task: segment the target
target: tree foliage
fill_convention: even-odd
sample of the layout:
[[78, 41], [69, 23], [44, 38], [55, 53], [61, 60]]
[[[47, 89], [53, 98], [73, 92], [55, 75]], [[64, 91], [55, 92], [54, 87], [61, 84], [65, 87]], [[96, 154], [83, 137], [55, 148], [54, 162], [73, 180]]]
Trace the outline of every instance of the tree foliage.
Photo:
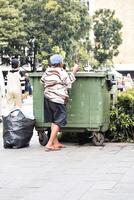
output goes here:
[[88, 13], [86, 7], [81, 5], [79, 1], [79, 0], [74, 1], [70, 0], [63, 1], [61, 0], [44, 0], [40, 1], [28, 0], [30, 1], [26, 1], [23, 5], [23, 9], [25, 26], [25, 30], [27, 34], [27, 40], [28, 40], [33, 37], [36, 41], [37, 49], [39, 55], [41, 55], [42, 50], [44, 52], [45, 58], [49, 57], [52, 52], [53, 51], [51, 51], [54, 46], [58, 46], [58, 47], [66, 52], [68, 58], [71, 60], [75, 53], [74, 44], [74, 43], [89, 33], [90, 23]]
[[29, 56], [30, 59], [34, 59], [33, 58], [36, 53], [36, 58], [41, 62], [46, 63], [51, 54], [55, 52], [54, 50], [55, 48], [57, 53], [62, 53], [66, 58], [67, 63], [71, 63], [71, 61], [79, 61], [82, 65], [86, 65], [89, 61], [91, 65], [95, 63], [100, 66], [106, 64], [110, 61], [112, 61], [113, 57], [119, 55], [118, 46], [122, 43], [120, 30], [122, 26], [121, 22], [115, 17], [114, 11], [106, 10], [106, 9], [97, 11], [93, 17], [93, 25], [95, 40], [95, 46], [92, 50], [93, 53], [91, 53], [91, 44], [89, 38], [90, 31], [91, 27], [90, 24], [90, 20], [88, 12], [87, 7], [81, 4], [79, 0], [65, 0], [67, 1], [59, 0], [0, 0], [0, 49], [1, 53], [10, 56], [10, 57], [16, 54], [20, 55], [25, 61], [25, 56]]
[[23, 22], [21, 17], [21, 13], [18, 6], [14, 3], [18, 1], [6, 0], [0, 0], [0, 42], [1, 52], [3, 47], [5, 52], [5, 53], [9, 55], [11, 55], [19, 52], [22, 47], [24, 43], [24, 39], [26, 34], [23, 29]]
[[104, 66], [110, 63], [112, 63], [113, 59], [113, 57], [118, 55], [119, 53], [118, 47], [122, 42], [121, 32], [122, 24], [115, 16], [115, 11], [112, 11], [108, 9], [101, 9], [96, 11], [93, 17], [93, 25], [95, 41], [95, 46], [93, 50], [94, 54], [94, 58], [98, 61], [100, 66]]
[[[34, 49], [37, 56], [42, 60], [48, 58], [52, 52], [52, 47], [58, 46], [61, 50], [66, 52], [66, 57], [70, 60], [75, 57], [75, 49], [77, 41], [81, 38], [87, 37], [89, 33], [90, 23], [88, 12], [86, 7], [81, 4], [79, 0], [65, 0], [67, 1], [59, 0], [37, 0], [39, 1], [31, 0], [0, 0], [0, 41], [1, 45], [4, 49], [4, 53], [12, 55], [16, 53], [24, 56], [24, 52], [29, 54], [27, 55], [32, 55], [33, 49]], [[3, 46], [4, 42], [8, 43], [7, 47]], [[26, 52], [26, 47], [30, 50]]]

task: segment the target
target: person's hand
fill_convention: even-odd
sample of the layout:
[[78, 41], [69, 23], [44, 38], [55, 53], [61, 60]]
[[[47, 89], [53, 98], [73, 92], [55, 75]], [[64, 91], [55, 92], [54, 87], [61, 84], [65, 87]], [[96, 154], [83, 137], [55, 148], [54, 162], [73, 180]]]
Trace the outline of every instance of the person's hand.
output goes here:
[[73, 74], [77, 74], [75, 73], [79, 71], [79, 67], [78, 64], [75, 64], [73, 68], [72, 69]]

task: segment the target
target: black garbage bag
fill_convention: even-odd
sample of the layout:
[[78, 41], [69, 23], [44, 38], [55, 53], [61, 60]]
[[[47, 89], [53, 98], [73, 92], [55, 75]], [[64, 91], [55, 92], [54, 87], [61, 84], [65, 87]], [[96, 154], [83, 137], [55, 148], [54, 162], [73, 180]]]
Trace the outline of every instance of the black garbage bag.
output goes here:
[[[26, 117], [25, 116], [19, 109], [13, 111], [7, 116], [3, 117], [3, 142], [4, 148], [20, 148], [28, 146], [33, 134], [33, 132], [35, 121], [34, 119], [30, 119]], [[15, 113], [17, 110], [17, 116]]]

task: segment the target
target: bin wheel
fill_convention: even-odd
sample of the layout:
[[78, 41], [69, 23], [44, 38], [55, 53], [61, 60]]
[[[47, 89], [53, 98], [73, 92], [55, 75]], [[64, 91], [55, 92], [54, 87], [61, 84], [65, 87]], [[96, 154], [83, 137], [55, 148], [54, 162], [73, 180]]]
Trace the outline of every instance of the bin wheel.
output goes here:
[[49, 138], [48, 137], [45, 131], [39, 131], [38, 133], [39, 139], [39, 143], [43, 146], [45, 146], [47, 143]]
[[104, 142], [104, 135], [102, 133], [98, 132], [99, 133], [93, 132], [93, 134], [92, 143], [96, 146], [102, 146]]

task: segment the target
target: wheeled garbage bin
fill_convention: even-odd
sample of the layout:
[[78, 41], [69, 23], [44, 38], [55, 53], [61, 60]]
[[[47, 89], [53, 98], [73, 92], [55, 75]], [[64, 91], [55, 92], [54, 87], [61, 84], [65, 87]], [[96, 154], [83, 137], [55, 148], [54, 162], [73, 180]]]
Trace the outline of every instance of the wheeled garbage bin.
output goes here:
[[[84, 133], [91, 133], [92, 141], [95, 145], [102, 145], [104, 141], [104, 134], [108, 129], [110, 118], [110, 91], [109, 93], [111, 87], [109, 78], [107, 73], [103, 72], [78, 72], [76, 75], [76, 81], [72, 84], [72, 88], [69, 91], [69, 97], [70, 95], [69, 101], [67, 104], [67, 125], [61, 128], [62, 133], [67, 132]], [[38, 133], [39, 137], [39, 141], [41, 145], [46, 145], [48, 138], [46, 132], [50, 130], [50, 123], [46, 123], [44, 117], [44, 100], [43, 87], [40, 82], [41, 77], [43, 74], [43, 72], [34, 72], [30, 74], [31, 82], [33, 86], [33, 110], [35, 118], [35, 127]]]

